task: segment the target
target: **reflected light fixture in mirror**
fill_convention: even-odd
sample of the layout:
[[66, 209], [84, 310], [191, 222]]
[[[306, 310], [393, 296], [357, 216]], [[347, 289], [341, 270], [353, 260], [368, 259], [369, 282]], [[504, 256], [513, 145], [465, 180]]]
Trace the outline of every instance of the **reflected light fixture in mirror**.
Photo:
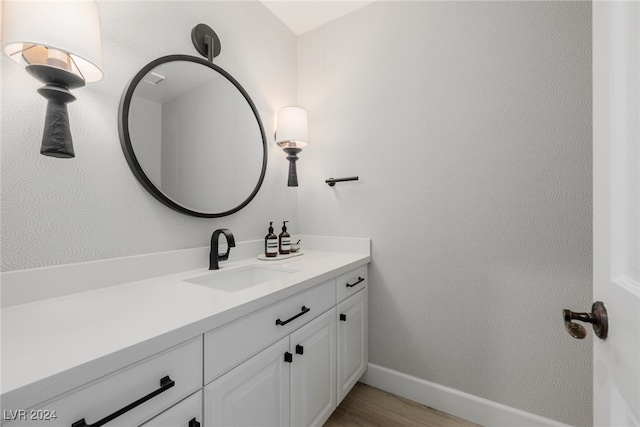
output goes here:
[[288, 184], [289, 187], [298, 187], [296, 164], [298, 159], [297, 155], [303, 148], [308, 146], [308, 135], [307, 112], [303, 108], [290, 106], [281, 108], [277, 114], [276, 137], [276, 142], [288, 156], [289, 163]]
[[62, 158], [73, 158], [74, 154], [66, 104], [75, 100], [70, 90], [84, 86], [86, 82], [95, 82], [102, 78], [102, 56], [99, 13], [97, 4], [91, 0], [59, 1], [37, 1], [3, 0], [2, 50], [7, 57], [19, 64], [26, 65], [26, 71], [44, 84], [38, 91], [48, 102], [41, 148], [41, 154], [48, 156]]

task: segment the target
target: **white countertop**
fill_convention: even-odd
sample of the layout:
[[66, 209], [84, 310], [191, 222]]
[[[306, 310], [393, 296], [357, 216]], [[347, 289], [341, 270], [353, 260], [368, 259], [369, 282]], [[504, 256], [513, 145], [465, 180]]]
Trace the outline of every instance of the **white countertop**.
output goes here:
[[1, 384], [3, 408], [27, 409], [46, 398], [69, 390], [217, 327], [370, 262], [370, 254], [326, 252], [305, 249], [304, 255], [279, 261], [260, 261], [255, 258], [234, 262], [221, 262], [220, 272], [251, 264], [267, 266], [285, 266], [299, 271], [244, 290], [227, 292], [196, 284], [188, 283], [183, 280], [211, 273], [208, 269], [199, 269], [5, 308], [1, 309], [2, 331], [2, 371]]

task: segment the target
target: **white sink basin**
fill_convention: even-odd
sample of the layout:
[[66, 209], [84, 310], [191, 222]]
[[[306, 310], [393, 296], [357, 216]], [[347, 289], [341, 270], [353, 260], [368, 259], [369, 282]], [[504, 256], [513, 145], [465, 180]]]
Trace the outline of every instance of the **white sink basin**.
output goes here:
[[184, 280], [187, 282], [204, 286], [227, 292], [236, 292], [300, 271], [295, 269], [282, 267], [249, 265], [244, 267], [235, 268], [230, 270], [226, 270], [222, 269], [205, 275]]

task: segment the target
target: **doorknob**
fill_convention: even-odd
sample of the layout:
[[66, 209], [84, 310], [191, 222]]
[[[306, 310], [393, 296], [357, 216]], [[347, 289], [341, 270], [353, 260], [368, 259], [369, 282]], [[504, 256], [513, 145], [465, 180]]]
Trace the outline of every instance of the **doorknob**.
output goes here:
[[583, 339], [586, 335], [586, 329], [581, 325], [572, 322], [572, 320], [576, 320], [587, 323], [591, 323], [596, 336], [601, 339], [606, 339], [608, 330], [608, 320], [607, 311], [603, 303], [599, 301], [592, 304], [591, 313], [576, 313], [566, 309], [563, 310], [563, 314], [566, 330], [571, 336], [577, 339]]

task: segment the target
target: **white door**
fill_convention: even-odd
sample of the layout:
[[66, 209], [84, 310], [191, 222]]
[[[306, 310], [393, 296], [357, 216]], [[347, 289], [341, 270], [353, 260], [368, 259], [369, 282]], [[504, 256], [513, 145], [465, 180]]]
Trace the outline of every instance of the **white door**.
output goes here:
[[604, 340], [594, 338], [593, 356], [594, 426], [640, 426], [640, 255], [639, 251], [640, 233], [640, 178], [638, 172], [640, 165], [639, 139], [640, 109], [640, 1], [593, 1], [593, 10], [593, 175], [594, 273], [593, 300], [604, 302], [608, 312], [608, 337]]
[[289, 363], [285, 362], [284, 357], [289, 349], [289, 337], [287, 336], [230, 371], [206, 386], [204, 398], [205, 420], [205, 427], [238, 427], [259, 426], [286, 427], [290, 425], [289, 420], [290, 403], [289, 388]]
[[299, 427], [322, 426], [329, 417], [336, 407], [336, 332], [335, 307], [316, 318], [290, 335], [290, 351], [293, 355], [293, 361], [290, 366], [291, 390], [291, 426]]

